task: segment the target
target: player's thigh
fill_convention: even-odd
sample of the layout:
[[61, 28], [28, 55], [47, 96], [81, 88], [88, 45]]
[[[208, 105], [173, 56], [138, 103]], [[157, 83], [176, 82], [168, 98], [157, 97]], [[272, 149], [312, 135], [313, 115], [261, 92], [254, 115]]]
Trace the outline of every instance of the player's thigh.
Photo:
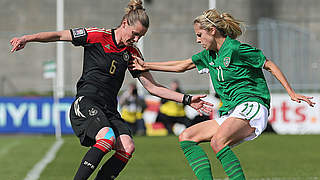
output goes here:
[[102, 128], [101, 128], [95, 137], [96, 141], [100, 140], [101, 139], [107, 139], [113, 141], [111, 142], [115, 142], [115, 134], [112, 128], [110, 127], [104, 127]]
[[255, 131], [255, 128], [251, 127], [248, 120], [234, 117], [229, 117], [221, 124], [217, 131], [212, 140], [214, 144], [222, 146], [235, 144], [239, 142], [250, 135]]
[[190, 141], [201, 142], [210, 141], [213, 136], [217, 131], [219, 127], [218, 123], [214, 120], [208, 120], [194, 125], [189, 127], [190, 128], [185, 129], [179, 137], [179, 141], [186, 141], [186, 140]]
[[95, 144], [96, 140], [96, 136], [100, 130], [104, 128], [105, 127], [110, 127], [110, 124], [103, 111], [101, 107], [92, 100], [89, 98], [82, 96], [78, 98], [77, 98], [73, 104], [70, 110], [70, 119], [72, 127], [75, 133], [79, 138], [82, 145], [85, 146], [91, 146]]
[[260, 135], [266, 127], [268, 119], [268, 109], [263, 105], [257, 102], [244, 102], [234, 108], [229, 114], [224, 117], [217, 120], [220, 125], [220, 127], [217, 133], [213, 139], [213, 143], [223, 145], [233, 145], [238, 144], [244, 141], [252, 140]]

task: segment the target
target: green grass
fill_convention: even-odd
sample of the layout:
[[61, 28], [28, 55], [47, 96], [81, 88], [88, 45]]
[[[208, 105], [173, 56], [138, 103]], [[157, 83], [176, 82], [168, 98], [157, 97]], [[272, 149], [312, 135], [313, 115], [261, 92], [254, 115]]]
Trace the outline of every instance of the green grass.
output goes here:
[[48, 151], [55, 140], [55, 137], [51, 136], [9, 136], [5, 136], [1, 135], [0, 138], [0, 145], [1, 143], [0, 150], [0, 180], [20, 180], [25, 177], [29, 170], [33, 168], [34, 164], [41, 160], [46, 151]]
[[[256, 140], [250, 142], [246, 142], [233, 149], [239, 158], [245, 173], [248, 179], [271, 180], [316, 180], [320, 179], [320, 145], [319, 141], [320, 135], [284, 135], [264, 134]], [[120, 175], [118, 180], [196, 180], [178, 145], [178, 138], [174, 136], [168, 136], [166, 137], [135, 137], [136, 151], [133, 157], [126, 168]], [[56, 139], [52, 136], [0, 136], [0, 180], [20, 180], [24, 178], [30, 169], [44, 156]], [[81, 147], [76, 137], [71, 135], [63, 137], [64, 143], [53, 162], [48, 165], [41, 175], [40, 180], [71, 180], [76, 171], [83, 156], [86, 152], [87, 148]], [[202, 145], [209, 157], [212, 163], [213, 174], [216, 179], [222, 179], [226, 178], [224, 172], [211, 149], [208, 143]], [[112, 154], [110, 153], [103, 159], [105, 160]], [[94, 179], [93, 175], [90, 180]]]

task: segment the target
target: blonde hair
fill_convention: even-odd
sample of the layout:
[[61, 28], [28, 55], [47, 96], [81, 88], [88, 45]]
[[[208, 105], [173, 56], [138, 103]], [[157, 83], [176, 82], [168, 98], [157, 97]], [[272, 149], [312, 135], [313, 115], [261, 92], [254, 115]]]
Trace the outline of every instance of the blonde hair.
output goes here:
[[122, 19], [122, 21], [126, 19], [127, 20], [129, 25], [134, 25], [138, 20], [145, 28], [149, 28], [149, 18], [142, 4], [142, 1], [140, 0], [130, 0], [130, 1], [127, 8], [125, 8], [125, 14]]
[[201, 28], [209, 31], [211, 27], [215, 27], [223, 36], [228, 36], [233, 39], [235, 39], [239, 36], [242, 35], [242, 31], [240, 25], [242, 22], [233, 18], [230, 14], [226, 13], [219, 13], [218, 10], [214, 9], [211, 9], [204, 11], [202, 15], [198, 16], [194, 21], [194, 24], [199, 23]]

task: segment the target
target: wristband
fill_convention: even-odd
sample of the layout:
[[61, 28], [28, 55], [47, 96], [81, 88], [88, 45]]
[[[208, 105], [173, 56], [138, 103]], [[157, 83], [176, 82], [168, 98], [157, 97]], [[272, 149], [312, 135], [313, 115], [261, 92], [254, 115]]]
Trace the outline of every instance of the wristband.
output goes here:
[[191, 104], [192, 96], [190, 95], [184, 94], [182, 102], [184, 105], [190, 105]]

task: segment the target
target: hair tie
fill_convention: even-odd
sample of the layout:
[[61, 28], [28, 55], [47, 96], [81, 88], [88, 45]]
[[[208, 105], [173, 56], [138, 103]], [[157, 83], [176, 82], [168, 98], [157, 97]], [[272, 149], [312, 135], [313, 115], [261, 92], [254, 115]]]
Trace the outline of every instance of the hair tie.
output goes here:
[[[206, 17], [206, 15], [204, 15], [204, 18], [216, 27], [217, 30], [224, 36], [226, 36], [226, 34], [224, 30], [224, 29], [219, 28], [213, 21]], [[223, 18], [222, 14], [219, 16]]]
[[205, 16], [204, 16], [207, 21], [208, 21], [216, 27], [218, 26], [215, 24], [215, 23]]

